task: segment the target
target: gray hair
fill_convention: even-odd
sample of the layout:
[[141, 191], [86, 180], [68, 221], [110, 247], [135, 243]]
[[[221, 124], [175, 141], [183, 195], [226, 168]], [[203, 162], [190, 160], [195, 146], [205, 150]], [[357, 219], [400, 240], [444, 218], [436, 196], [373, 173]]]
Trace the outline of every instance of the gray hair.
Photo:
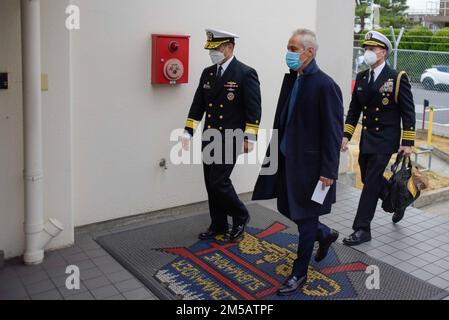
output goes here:
[[301, 37], [301, 42], [305, 49], [312, 48], [314, 49], [314, 55], [315, 57], [319, 47], [319, 46], [317, 42], [316, 33], [308, 29], [298, 29], [294, 31], [292, 36], [295, 36], [300, 35]]

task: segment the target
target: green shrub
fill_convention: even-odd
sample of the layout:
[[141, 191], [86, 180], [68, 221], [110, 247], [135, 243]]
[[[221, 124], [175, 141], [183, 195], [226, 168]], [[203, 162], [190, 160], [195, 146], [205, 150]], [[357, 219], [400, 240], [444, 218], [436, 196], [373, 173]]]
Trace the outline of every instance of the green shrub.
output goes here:
[[449, 52], [449, 27], [441, 29], [434, 33], [434, 35], [431, 41], [433, 43], [429, 48], [430, 51], [442, 51]]
[[432, 41], [433, 32], [429, 28], [421, 26], [417, 26], [404, 32], [401, 42], [399, 46], [400, 49], [419, 50], [425, 50], [425, 51], [429, 50], [430, 44]]

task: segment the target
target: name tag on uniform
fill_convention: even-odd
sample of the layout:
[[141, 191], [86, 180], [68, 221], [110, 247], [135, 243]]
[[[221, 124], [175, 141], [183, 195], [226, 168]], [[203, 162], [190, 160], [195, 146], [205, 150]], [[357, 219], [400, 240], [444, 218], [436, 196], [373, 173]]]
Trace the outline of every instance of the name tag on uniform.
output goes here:
[[361, 87], [357, 87], [357, 91], [363, 91], [363, 88]]
[[209, 83], [203, 85], [203, 89], [211, 89], [211, 87]]

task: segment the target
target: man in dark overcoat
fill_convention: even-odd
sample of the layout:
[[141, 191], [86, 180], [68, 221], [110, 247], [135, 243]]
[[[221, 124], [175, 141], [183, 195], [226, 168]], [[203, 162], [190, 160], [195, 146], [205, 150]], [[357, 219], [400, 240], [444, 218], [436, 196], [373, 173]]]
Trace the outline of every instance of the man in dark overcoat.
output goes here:
[[[343, 109], [342, 94], [338, 85], [318, 67], [315, 58], [318, 47], [315, 33], [305, 28], [295, 31], [289, 41], [286, 62], [291, 72], [285, 75], [275, 116], [274, 127], [278, 134], [278, 147], [276, 157], [270, 154], [271, 146], [267, 154], [267, 159], [278, 162], [278, 169], [275, 174], [266, 175], [263, 168], [274, 164], [265, 161], [254, 190], [253, 200], [261, 200], [277, 198], [278, 211], [297, 224], [299, 233], [298, 256], [294, 263], [291, 274], [278, 292], [279, 296], [295, 294], [306, 284], [309, 264], [313, 251], [315, 241], [319, 241], [319, 247], [315, 257], [316, 262], [324, 259], [332, 243], [336, 241], [339, 235], [337, 231], [333, 230], [319, 222], [319, 217], [331, 212], [332, 205], [336, 200], [336, 182], [338, 175], [339, 161], [343, 124]], [[322, 188], [330, 187], [323, 204], [311, 200], [317, 184]]]

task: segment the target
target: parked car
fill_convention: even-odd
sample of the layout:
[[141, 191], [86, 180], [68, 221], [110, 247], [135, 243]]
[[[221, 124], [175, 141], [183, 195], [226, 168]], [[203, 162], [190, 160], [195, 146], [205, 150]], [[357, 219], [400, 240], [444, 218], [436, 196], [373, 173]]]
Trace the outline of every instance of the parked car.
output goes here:
[[421, 82], [424, 88], [430, 90], [444, 88], [447, 90], [447, 87], [449, 87], [449, 66], [439, 65], [441, 66], [435, 66], [424, 71], [424, 72], [421, 76]]

